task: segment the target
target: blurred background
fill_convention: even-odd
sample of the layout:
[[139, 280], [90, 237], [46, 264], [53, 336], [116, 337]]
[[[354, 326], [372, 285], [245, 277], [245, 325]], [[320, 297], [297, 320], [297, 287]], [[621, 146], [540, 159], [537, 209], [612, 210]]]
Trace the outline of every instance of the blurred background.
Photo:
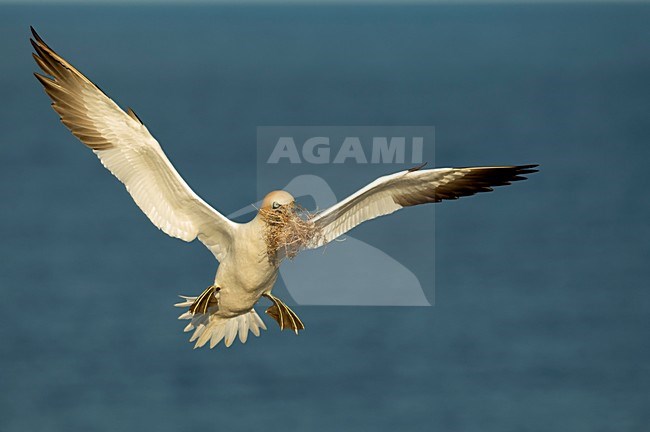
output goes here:
[[[650, 5], [641, 3], [366, 4], [60, 5], [0, 5], [0, 200], [0, 293], [0, 431], [101, 431], [290, 430], [593, 431], [643, 431], [650, 422], [650, 348], [648, 344], [650, 235], [647, 166], [650, 155]], [[61, 124], [31, 72], [37, 69], [30, 56], [29, 25], [124, 107], [131, 106], [154, 133], [181, 174], [198, 194], [227, 214], [256, 200], [256, 128], [261, 125], [435, 125], [437, 166], [525, 163], [540, 163], [542, 171], [523, 184], [436, 206], [435, 306], [421, 308], [295, 307], [308, 329], [298, 337], [282, 332], [269, 319], [263, 336], [227, 349], [193, 351], [172, 306], [178, 293], [198, 293], [214, 279], [215, 261], [201, 244], [170, 239], [153, 227], [121, 186]], [[389, 234], [418, 235], [404, 213], [361, 226], [354, 235], [376, 239]], [[403, 258], [408, 261], [409, 244], [394, 244]], [[427, 208], [414, 208], [410, 215], [430, 216]]]

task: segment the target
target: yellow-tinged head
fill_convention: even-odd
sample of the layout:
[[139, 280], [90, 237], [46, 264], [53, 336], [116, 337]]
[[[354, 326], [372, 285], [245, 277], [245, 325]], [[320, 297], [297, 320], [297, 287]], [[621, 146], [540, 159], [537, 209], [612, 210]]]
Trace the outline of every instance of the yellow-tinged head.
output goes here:
[[285, 258], [292, 258], [312, 240], [317, 231], [307, 212], [303, 211], [295, 202], [294, 197], [286, 191], [278, 190], [266, 195], [259, 210], [257, 218], [262, 222], [262, 230], [267, 249], [267, 255], [270, 263], [277, 265]]
[[295, 201], [294, 197], [289, 193], [285, 191], [281, 190], [277, 190], [271, 192], [266, 195], [261, 205], [261, 209], [270, 210], [276, 210], [283, 206], [293, 204]]

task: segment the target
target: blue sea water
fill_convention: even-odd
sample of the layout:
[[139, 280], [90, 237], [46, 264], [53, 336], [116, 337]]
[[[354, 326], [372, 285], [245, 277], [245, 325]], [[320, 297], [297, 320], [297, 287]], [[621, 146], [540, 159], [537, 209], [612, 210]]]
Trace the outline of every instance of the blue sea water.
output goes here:
[[[0, 98], [0, 235], [0, 431], [154, 431], [247, 430], [644, 431], [650, 423], [649, 283], [650, 234], [647, 165], [650, 158], [650, 6], [646, 5], [319, 6], [121, 6], [0, 7]], [[528, 181], [490, 194], [439, 205], [436, 210], [436, 306], [419, 308], [295, 307], [308, 329], [298, 337], [278, 331], [272, 322], [262, 337], [228, 349], [192, 351], [172, 306], [178, 293], [197, 293], [213, 280], [215, 261], [199, 243], [188, 245], [160, 234], [139, 211], [126, 192], [60, 124], [34, 78], [28, 36], [29, 24], [120, 103], [132, 106], [160, 141], [180, 172], [199, 194], [227, 214], [255, 201], [256, 128], [261, 125], [435, 125], [437, 166], [539, 162], [543, 170]], [[400, 214], [359, 227], [359, 235], [377, 239], [396, 229], [403, 239], [417, 238], [417, 229]], [[402, 259], [408, 260], [409, 243], [393, 245]]]

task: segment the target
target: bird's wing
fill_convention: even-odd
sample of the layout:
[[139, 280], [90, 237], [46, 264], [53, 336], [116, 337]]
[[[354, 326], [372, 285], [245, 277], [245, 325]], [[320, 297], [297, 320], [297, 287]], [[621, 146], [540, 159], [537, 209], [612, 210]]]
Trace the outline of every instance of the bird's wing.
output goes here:
[[46, 76], [34, 73], [53, 102], [52, 107], [59, 114], [63, 124], [99, 157], [103, 165], [122, 182], [138, 206], [157, 227], [169, 235], [189, 242], [198, 237], [220, 261], [224, 256], [237, 225], [215, 210], [194, 193], [174, 168], [156, 140], [130, 108], [125, 112], [112, 100], [87, 78], [53, 50], [32, 30], [33, 37], [31, 41], [36, 52], [33, 57]]
[[404, 207], [455, 199], [481, 192], [492, 191], [493, 186], [507, 185], [511, 182], [526, 179], [523, 175], [535, 172], [536, 165], [515, 166], [448, 168], [421, 170], [416, 168], [381, 177], [350, 196], [319, 214], [312, 219], [318, 234], [307, 248], [316, 248], [333, 240], [365, 221], [394, 212]]

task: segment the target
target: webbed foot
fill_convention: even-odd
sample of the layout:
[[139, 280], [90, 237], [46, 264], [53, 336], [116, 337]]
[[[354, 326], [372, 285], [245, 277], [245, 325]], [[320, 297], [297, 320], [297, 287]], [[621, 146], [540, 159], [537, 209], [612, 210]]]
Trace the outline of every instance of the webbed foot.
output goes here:
[[282, 330], [289, 328], [297, 334], [299, 330], [304, 330], [304, 325], [295, 313], [279, 299], [268, 293], [263, 295], [272, 301], [273, 305], [268, 308], [265, 313], [272, 317], [279, 325]]
[[200, 295], [199, 295], [189, 307], [189, 311], [193, 314], [199, 313], [203, 314], [207, 313], [209, 307], [215, 305], [219, 302], [215, 296], [215, 294], [221, 289], [215, 285], [211, 285]]

